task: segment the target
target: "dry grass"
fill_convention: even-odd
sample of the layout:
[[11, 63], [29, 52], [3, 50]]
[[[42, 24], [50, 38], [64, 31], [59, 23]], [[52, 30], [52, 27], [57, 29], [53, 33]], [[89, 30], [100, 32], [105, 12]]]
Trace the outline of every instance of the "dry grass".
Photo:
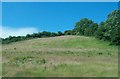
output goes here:
[[31, 76], [35, 77], [44, 76], [72, 76], [91, 77], [89, 76], [103, 77], [107, 76], [108, 77], [112, 77], [118, 76], [118, 54], [117, 46], [109, 46], [107, 42], [100, 41], [96, 39], [91, 37], [77, 36], [61, 36], [61, 37], [41, 38], [23, 41], [18, 42], [5, 45], [3, 45], [3, 76]]

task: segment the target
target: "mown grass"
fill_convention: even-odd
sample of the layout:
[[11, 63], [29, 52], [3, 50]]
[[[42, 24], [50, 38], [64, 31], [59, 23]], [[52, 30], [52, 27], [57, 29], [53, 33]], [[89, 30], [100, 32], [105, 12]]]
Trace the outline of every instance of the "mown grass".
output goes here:
[[113, 45], [110, 46], [108, 42], [101, 41], [96, 39], [92, 37], [78, 36], [59, 36], [61, 37], [42, 38], [35, 39], [23, 41], [18, 42], [5, 45], [3, 45], [3, 52], [2, 50], [3, 58], [3, 76], [7, 76], [8, 77], [12, 76], [23, 77], [29, 76], [36, 77], [54, 77], [54, 76], [58, 77], [58, 76], [62, 77], [64, 76], [73, 77], [77, 76], [78, 77], [113, 77], [118, 76], [118, 47]]

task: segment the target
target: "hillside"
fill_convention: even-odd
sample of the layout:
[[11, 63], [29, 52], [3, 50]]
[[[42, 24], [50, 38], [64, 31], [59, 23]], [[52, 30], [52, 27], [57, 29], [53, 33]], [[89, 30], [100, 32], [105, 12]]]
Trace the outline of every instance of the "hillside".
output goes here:
[[44, 76], [69, 76], [73, 77], [75, 76], [86, 77], [94, 76], [99, 77], [103, 76], [102, 77], [108, 76], [106, 77], [117, 76], [118, 76], [118, 54], [117, 56], [118, 51], [118, 47], [113, 45], [111, 45], [110, 47], [109, 42], [102, 41], [92, 37], [78, 36], [60, 36], [58, 37], [40, 38], [22, 41], [12, 43], [4, 45], [3, 46], [3, 76], [31, 76], [35, 77]]

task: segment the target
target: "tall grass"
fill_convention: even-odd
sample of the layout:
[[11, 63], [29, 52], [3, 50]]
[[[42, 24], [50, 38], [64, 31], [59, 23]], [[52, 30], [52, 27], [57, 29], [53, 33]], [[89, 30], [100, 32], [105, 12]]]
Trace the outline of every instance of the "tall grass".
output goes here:
[[113, 77], [118, 76], [118, 47], [116, 46], [110, 46], [108, 42], [101, 41], [96, 39], [92, 37], [76, 36], [59, 36], [61, 37], [42, 38], [29, 40], [3, 45], [3, 51], [2, 49], [3, 59], [3, 76], [7, 76], [8, 77], [12, 76], [19, 77], [23, 76], [23, 77], [27, 76], [38, 77], [45, 77], [43, 76], [51, 77], [58, 76], [62, 77], [64, 76], [73, 77], [77, 76], [82, 77], [105, 77], [105, 76], [109, 77]]

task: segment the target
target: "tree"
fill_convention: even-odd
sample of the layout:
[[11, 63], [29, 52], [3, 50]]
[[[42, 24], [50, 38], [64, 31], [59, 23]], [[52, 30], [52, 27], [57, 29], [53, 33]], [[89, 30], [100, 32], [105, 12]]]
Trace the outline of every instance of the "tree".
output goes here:
[[41, 31], [41, 36], [44, 37], [50, 37], [51, 36], [51, 32], [43, 31], [42, 33]]
[[58, 31], [58, 36], [65, 35], [60, 31]]
[[98, 24], [93, 22], [93, 21], [86, 18], [81, 19], [79, 22], [76, 23], [75, 28], [76, 29], [74, 29], [76, 33], [74, 34], [80, 35], [93, 36], [98, 27]]
[[57, 33], [53, 32], [51, 33], [51, 37], [54, 37], [58, 35]]
[[119, 33], [120, 29], [120, 10], [116, 10], [114, 11], [108, 15], [108, 17], [106, 21], [106, 26], [108, 30], [106, 33], [109, 37], [112, 44], [115, 44], [120, 45], [120, 35], [119, 37], [120, 31]]
[[64, 33], [64, 35], [72, 35], [72, 30], [66, 30]]
[[104, 37], [105, 29], [105, 22], [101, 22], [98, 29], [96, 33], [96, 37], [100, 39], [102, 39]]
[[0, 44], [2, 44], [2, 40], [3, 40], [0, 36]]
[[28, 34], [26, 35], [26, 39], [28, 39], [32, 37], [30, 36], [32, 35]]

